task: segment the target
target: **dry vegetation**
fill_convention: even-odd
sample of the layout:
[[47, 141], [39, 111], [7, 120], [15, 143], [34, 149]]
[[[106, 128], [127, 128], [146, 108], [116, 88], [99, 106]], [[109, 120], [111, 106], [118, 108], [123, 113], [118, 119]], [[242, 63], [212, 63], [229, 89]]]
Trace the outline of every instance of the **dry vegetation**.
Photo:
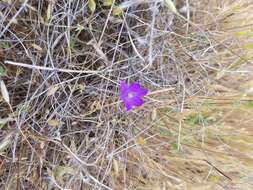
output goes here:
[[[63, 189], [79, 190], [94, 189], [165, 190], [169, 189], [204, 190], [215, 189], [242, 190], [253, 189], [253, 93], [252, 57], [253, 49], [253, 4], [251, 0], [189, 0], [176, 1], [177, 13], [173, 13], [161, 0], [139, 1], [115, 0], [111, 6], [104, 6], [102, 1], [96, 1], [96, 8], [93, 13], [88, 7], [88, 0], [1, 0], [0, 5], [0, 76], [1, 82], [0, 113], [0, 189], [34, 189], [38, 190]], [[138, 81], [150, 91], [143, 106], [131, 112], [126, 112], [118, 96], [118, 85], [120, 80], [131, 82]], [[123, 13], [116, 7], [124, 7]]]

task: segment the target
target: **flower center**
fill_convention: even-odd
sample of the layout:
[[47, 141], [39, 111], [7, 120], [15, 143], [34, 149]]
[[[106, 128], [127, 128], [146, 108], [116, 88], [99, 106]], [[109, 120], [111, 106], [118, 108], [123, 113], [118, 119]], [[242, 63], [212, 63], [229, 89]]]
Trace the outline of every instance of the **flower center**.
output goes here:
[[130, 99], [134, 97], [134, 93], [132, 92], [131, 92], [127, 94], [127, 98]]

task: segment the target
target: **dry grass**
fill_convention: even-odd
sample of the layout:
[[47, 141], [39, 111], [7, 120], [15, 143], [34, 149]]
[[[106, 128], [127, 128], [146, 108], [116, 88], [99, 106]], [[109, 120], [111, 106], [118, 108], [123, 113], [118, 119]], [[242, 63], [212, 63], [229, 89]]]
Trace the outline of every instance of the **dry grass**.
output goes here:
[[[102, 6], [102, 1], [97, 1], [96, 11], [92, 14], [87, 7], [87, 1], [74, 0], [70, 1], [52, 1], [44, 0], [32, 1], [6, 0], [0, 2], [0, 76], [7, 89], [0, 102], [0, 189], [150, 189], [154, 190], [177, 189], [244, 189], [253, 189], [253, 154], [252, 150], [253, 138], [252, 58], [253, 16], [251, 12], [253, 6], [250, 0], [235, 1], [229, 0], [177, 1], [177, 9], [185, 11], [174, 14], [167, 10], [160, 1], [115, 1], [112, 7]], [[118, 97], [118, 84], [120, 80], [138, 81], [150, 90], [144, 106], [127, 114]], [[113, 16], [113, 7], [129, 5], [121, 16]]]

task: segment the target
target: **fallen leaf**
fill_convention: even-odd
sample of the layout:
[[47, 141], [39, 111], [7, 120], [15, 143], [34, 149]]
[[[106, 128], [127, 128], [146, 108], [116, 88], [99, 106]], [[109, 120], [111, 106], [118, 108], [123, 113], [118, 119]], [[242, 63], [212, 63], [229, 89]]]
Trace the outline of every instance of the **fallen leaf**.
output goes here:
[[2, 67], [0, 65], [0, 77], [3, 77], [7, 75], [7, 71]]
[[4, 2], [10, 4], [12, 3], [12, 0], [1, 0]]
[[113, 2], [113, 0], [104, 0], [103, 3], [104, 6], [111, 6]]
[[49, 2], [46, 13], [46, 23], [51, 19], [53, 11], [53, 5], [54, 7], [53, 2], [54, 1], [49, 1]]
[[142, 137], [138, 137], [137, 142], [139, 145], [144, 146], [146, 144], [146, 140]]
[[2, 118], [4, 119], [0, 118], [0, 125], [4, 125], [9, 122], [12, 121], [13, 121], [15, 120], [11, 117], [7, 117], [9, 118]]
[[39, 46], [37, 44], [33, 43], [31, 46], [35, 49], [41, 52], [42, 51], [44, 50]]
[[119, 16], [123, 14], [123, 9], [119, 7], [115, 7], [114, 9], [113, 7], [112, 14], [114, 16]]
[[58, 85], [54, 85], [50, 87], [47, 93], [47, 96], [51, 96], [55, 94], [59, 88], [59, 86]]
[[208, 181], [212, 182], [213, 183], [218, 183], [220, 181], [220, 177], [215, 175], [210, 175], [208, 179]]
[[65, 174], [69, 174], [73, 176], [74, 175], [76, 174], [76, 170], [75, 170], [72, 168], [68, 166], [56, 166], [58, 167], [54, 168], [53, 174], [56, 180], [62, 185], [64, 185], [64, 180], [63, 178]]
[[9, 49], [10, 47], [10, 43], [8, 42], [0, 42], [0, 48], [3, 49]]
[[11, 141], [11, 136], [12, 138], [13, 133], [8, 133], [10, 134], [5, 135], [5, 137], [0, 143], [0, 152], [4, 151], [9, 145]]
[[52, 120], [48, 120], [48, 122], [47, 122], [49, 126], [54, 127], [58, 127], [60, 124], [61, 123], [57, 120], [53, 119]]
[[175, 5], [172, 0], [164, 0], [165, 4], [165, 5], [169, 10], [170, 11], [174, 13], [177, 13], [177, 9], [176, 9]]
[[153, 109], [152, 113], [151, 114], [151, 118], [153, 122], [157, 117], [157, 109]]
[[10, 101], [10, 100], [8, 91], [4, 82], [1, 80], [1, 92], [4, 99], [9, 105]]
[[88, 0], [88, 7], [92, 13], [94, 13], [96, 9], [96, 4], [95, 0]]
[[85, 83], [81, 83], [83, 84], [78, 84], [77, 87], [82, 93], [84, 91], [86, 87]]
[[117, 177], [119, 174], [119, 168], [118, 161], [115, 159], [112, 160], [113, 168], [113, 169]]

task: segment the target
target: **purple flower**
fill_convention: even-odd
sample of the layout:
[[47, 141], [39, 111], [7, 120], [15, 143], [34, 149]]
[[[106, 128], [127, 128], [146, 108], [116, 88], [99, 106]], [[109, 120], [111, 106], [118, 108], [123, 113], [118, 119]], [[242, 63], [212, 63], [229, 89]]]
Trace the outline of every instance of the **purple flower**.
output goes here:
[[148, 90], [141, 87], [139, 83], [134, 83], [129, 86], [128, 85], [128, 84], [123, 81], [121, 81], [120, 84], [120, 96], [127, 110], [128, 111], [129, 111], [135, 107], [137, 107], [141, 106], [144, 102], [142, 99], [142, 97], [146, 95], [148, 92]]

